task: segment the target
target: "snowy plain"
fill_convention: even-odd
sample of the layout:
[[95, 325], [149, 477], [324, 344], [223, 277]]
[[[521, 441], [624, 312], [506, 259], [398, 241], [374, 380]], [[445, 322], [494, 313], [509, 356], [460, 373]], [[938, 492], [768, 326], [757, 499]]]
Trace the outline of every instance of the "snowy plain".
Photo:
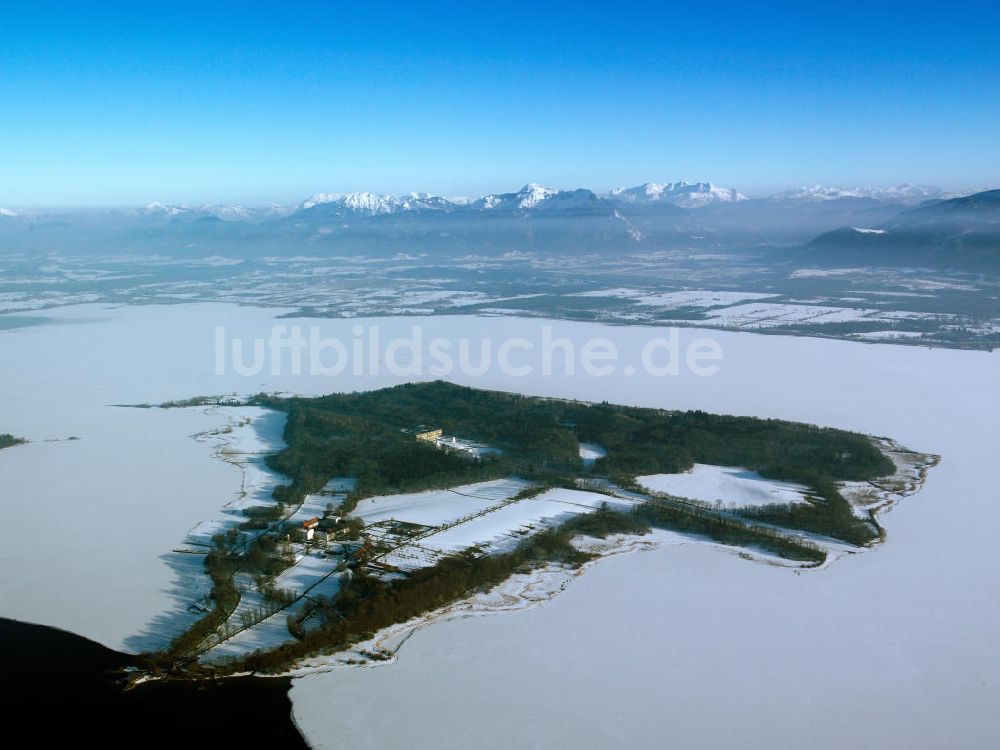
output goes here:
[[[671, 545], [598, 563], [549, 603], [528, 611], [440, 623], [417, 631], [389, 668], [343, 670], [296, 679], [292, 693], [296, 721], [311, 742], [321, 747], [549, 746], [725, 747], [838, 747], [863, 741], [868, 747], [990, 747], [999, 735], [1000, 583], [993, 573], [1000, 562], [992, 531], [1000, 521], [992, 471], [996, 429], [1000, 426], [1000, 356], [989, 353], [685, 329], [682, 340], [711, 336], [725, 351], [718, 375], [659, 377], [637, 370], [633, 376], [515, 377], [493, 370], [480, 377], [451, 375], [458, 382], [531, 394], [800, 420], [893, 437], [909, 447], [943, 456], [922, 491], [885, 515], [886, 544], [811, 574], [758, 564], [706, 545]], [[86, 306], [45, 311], [52, 323], [1, 331], [2, 430], [31, 439], [31, 444], [0, 451], [0, 496], [7, 522], [0, 528], [0, 614], [64, 627], [115, 647], [147, 647], [189, 622], [176, 593], [199, 568], [174, 565], [170, 554], [192, 526], [238, 496], [241, 470], [213, 456], [214, 446], [191, 436], [225, 425], [226, 416], [194, 410], [121, 409], [113, 406], [219, 393], [270, 391], [310, 394], [378, 387], [410, 378], [387, 374], [329, 377], [215, 374], [214, 326], [225, 325], [232, 335], [266, 337], [282, 311], [209, 304], [113, 308]], [[578, 343], [595, 336], [614, 340], [627, 358], [665, 329], [463, 316], [455, 318], [304, 321], [349, 341], [353, 325], [379, 324], [384, 336], [407, 334], [418, 321], [430, 336], [537, 337], [543, 325]], [[384, 721], [387, 702], [400, 721]]]

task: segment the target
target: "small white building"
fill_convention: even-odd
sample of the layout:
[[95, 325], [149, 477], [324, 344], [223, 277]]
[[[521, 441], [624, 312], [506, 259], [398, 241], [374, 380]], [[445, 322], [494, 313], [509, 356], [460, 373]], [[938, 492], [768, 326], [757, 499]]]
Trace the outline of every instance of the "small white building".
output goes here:
[[313, 540], [317, 528], [319, 523], [319, 518], [313, 517], [303, 522], [302, 526], [306, 536], [306, 540], [309, 541]]

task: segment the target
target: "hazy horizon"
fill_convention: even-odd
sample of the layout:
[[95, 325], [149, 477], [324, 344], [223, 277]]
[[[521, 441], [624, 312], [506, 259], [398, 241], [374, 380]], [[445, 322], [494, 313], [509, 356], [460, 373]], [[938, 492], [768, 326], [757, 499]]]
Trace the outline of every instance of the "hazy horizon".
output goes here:
[[451, 200], [476, 199], [484, 196], [514, 193], [531, 184], [562, 190], [588, 189], [599, 195], [605, 195], [617, 189], [640, 187], [648, 183], [710, 183], [716, 187], [737, 190], [744, 199], [766, 199], [786, 192], [817, 187], [848, 190], [888, 190], [907, 187], [937, 189], [948, 195], [966, 195], [996, 189], [1000, 183], [969, 186], [953, 186], [947, 184], [888, 180], [878, 183], [847, 182], [835, 184], [817, 181], [776, 186], [772, 189], [748, 190], [739, 185], [728, 184], [709, 179], [680, 178], [676, 179], [642, 179], [625, 184], [596, 187], [585, 182], [580, 184], [557, 184], [529, 179], [513, 185], [470, 192], [428, 190], [419, 188], [404, 190], [384, 190], [361, 186], [336, 189], [324, 189], [295, 194], [289, 193], [287, 199], [266, 199], [255, 201], [228, 200], [224, 197], [206, 200], [156, 197], [116, 203], [79, 203], [22, 205], [0, 203], [0, 208], [28, 212], [74, 212], [132, 210], [155, 206], [196, 208], [204, 206], [230, 206], [248, 208], [295, 208], [311, 198], [322, 195], [339, 196], [362, 193], [384, 196], [432, 195]]

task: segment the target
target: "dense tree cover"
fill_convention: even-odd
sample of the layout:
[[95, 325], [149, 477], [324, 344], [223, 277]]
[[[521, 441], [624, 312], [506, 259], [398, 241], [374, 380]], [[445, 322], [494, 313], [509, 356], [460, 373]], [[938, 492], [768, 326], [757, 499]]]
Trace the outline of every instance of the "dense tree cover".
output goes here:
[[289, 412], [285, 432], [286, 449], [269, 459], [271, 467], [293, 478], [293, 485], [275, 497], [290, 504], [303, 494], [318, 491], [334, 476], [357, 477], [356, 496], [361, 497], [388, 492], [421, 489], [499, 477], [511, 471], [494, 458], [474, 463], [452, 452], [438, 450], [432, 445], [416, 441], [413, 435], [400, 431], [409, 424], [391, 422], [374, 415], [368, 418], [342, 413], [323, 404], [293, 400], [280, 403]]
[[737, 509], [736, 514], [752, 520], [828, 536], [861, 546], [881, 537], [882, 531], [873, 518], [868, 520], [857, 517], [850, 506], [840, 495], [835, 485], [827, 476], [815, 475], [803, 475], [802, 480], [813, 489], [815, 496], [807, 503], [799, 503], [788, 505], [770, 505]]
[[716, 415], [700, 411], [668, 412], [602, 404], [590, 406], [574, 404], [573, 419], [579, 439], [600, 443], [607, 451], [607, 456], [597, 462], [596, 468], [614, 475], [631, 475], [651, 473], [671, 473], [688, 469], [695, 462], [748, 468], [770, 478], [807, 482], [815, 476], [825, 476], [835, 480], [862, 480], [892, 472], [894, 465], [864, 436], [840, 430], [778, 420]]
[[267, 529], [285, 515], [286, 509], [283, 503], [279, 502], [273, 505], [255, 506], [251, 506], [243, 509], [243, 513], [248, 520], [240, 524], [240, 528], [247, 531], [262, 530]]
[[[893, 471], [891, 463], [864, 436], [839, 430], [777, 420], [714, 415], [699, 411], [678, 412], [539, 398], [474, 389], [439, 381], [404, 385], [366, 393], [338, 394], [311, 399], [259, 397], [258, 402], [290, 413], [285, 437], [290, 447], [287, 455], [280, 455], [276, 464], [297, 478], [312, 471], [330, 477], [334, 473], [358, 475], [374, 462], [397, 481], [466, 469], [469, 463], [447, 452], [433, 453], [401, 431], [422, 424], [443, 428], [449, 434], [490, 444], [504, 451], [499, 461], [518, 461], [546, 470], [579, 469], [578, 440], [600, 443], [609, 454], [597, 464], [606, 473], [628, 475], [685, 470], [694, 462], [743, 466], [770, 477], [798, 481], [807, 475], [821, 474], [836, 480], [863, 480]], [[395, 445], [389, 452], [380, 445], [387, 440]], [[419, 466], [396, 465], [417, 461]], [[374, 450], [377, 457], [364, 460]]]
[[750, 524], [719, 513], [691, 508], [686, 508], [654, 500], [638, 506], [635, 511], [636, 517], [651, 526], [702, 536], [726, 545], [756, 548], [790, 560], [821, 564], [826, 558], [825, 552], [817, 546], [804, 540], [792, 538], [772, 528]]
[[628, 513], [612, 509], [605, 503], [594, 512], [575, 516], [561, 525], [559, 530], [571, 536], [577, 534], [594, 537], [603, 538], [611, 534], [643, 535], [649, 533], [650, 527], [636, 512]]
[[0, 435], [0, 449], [11, 447], [17, 445], [22, 444], [27, 441], [20, 438], [17, 438], [10, 434], [4, 433]]
[[[840, 430], [778, 420], [716, 415], [700, 411], [678, 412], [540, 398], [474, 389], [439, 381], [398, 386], [366, 393], [336, 394], [313, 399], [258, 396], [257, 403], [288, 412], [285, 438], [289, 447], [271, 459], [271, 466], [293, 478], [292, 484], [278, 490], [276, 498], [288, 503], [320, 488], [334, 476], [356, 476], [359, 481], [347, 507], [361, 497], [390, 492], [413, 491], [516, 474], [559, 483], [580, 474], [579, 441], [600, 443], [608, 452], [591, 470], [628, 484], [636, 475], [685, 471], [695, 462], [746, 467], [766, 477], [801, 483], [813, 489], [812, 501], [786, 512], [772, 507], [774, 523], [826, 534], [860, 545], [878, 537], [872, 525], [856, 518], [835, 488], [835, 481], [868, 479], [893, 472], [893, 464], [864, 436]], [[408, 430], [419, 424], [443, 428], [447, 434], [482, 442], [501, 449], [501, 453], [478, 462], [415, 440]]]

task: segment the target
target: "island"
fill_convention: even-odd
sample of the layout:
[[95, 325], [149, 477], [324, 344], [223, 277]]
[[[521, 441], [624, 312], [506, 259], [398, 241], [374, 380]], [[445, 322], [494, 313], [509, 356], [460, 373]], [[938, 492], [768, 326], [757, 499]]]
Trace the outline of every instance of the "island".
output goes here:
[[920, 486], [937, 457], [910, 451], [888, 439], [789, 421], [583, 402], [481, 390], [438, 381], [402, 385], [375, 391], [308, 398], [261, 394], [248, 399], [212, 397], [160, 405], [169, 408], [252, 406], [284, 414], [284, 449], [266, 458], [268, 466], [286, 478], [267, 503], [244, 508], [241, 522], [213, 535], [201, 553], [212, 587], [199, 620], [162, 651], [142, 655], [143, 676], [203, 677], [251, 672], [282, 673], [311, 658], [350, 653], [349, 663], [392, 659], [378, 633], [432, 614], [539, 570], [579, 571], [609, 551], [655, 534], [677, 534], [729, 548], [748, 558], [803, 570], [822, 567], [834, 556], [864, 550], [886, 539], [878, 514]]
[[27, 441], [25, 440], [6, 433], [0, 433], [0, 449], [11, 447], [23, 444]]

